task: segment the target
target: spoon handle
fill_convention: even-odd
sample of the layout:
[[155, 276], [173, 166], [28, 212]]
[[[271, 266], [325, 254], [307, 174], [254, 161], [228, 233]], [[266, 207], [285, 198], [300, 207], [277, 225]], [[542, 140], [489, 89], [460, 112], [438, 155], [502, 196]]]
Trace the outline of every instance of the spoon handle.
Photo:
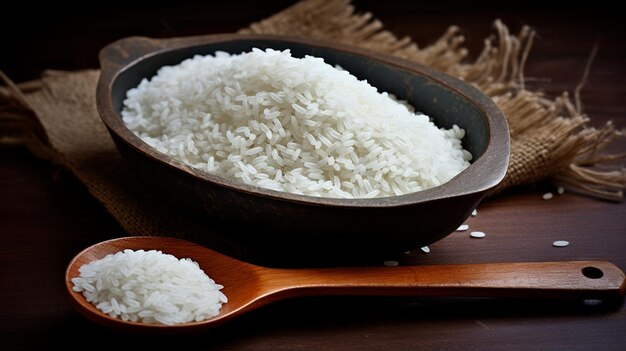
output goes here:
[[357, 268], [285, 270], [274, 270], [276, 275], [267, 280], [275, 284], [274, 291], [279, 290], [283, 296], [320, 295], [393, 295], [420, 296], [511, 297], [603, 299], [622, 298], [626, 290], [625, 275], [616, 265], [605, 261], [571, 261], [565, 262], [496, 263], [478, 264]]

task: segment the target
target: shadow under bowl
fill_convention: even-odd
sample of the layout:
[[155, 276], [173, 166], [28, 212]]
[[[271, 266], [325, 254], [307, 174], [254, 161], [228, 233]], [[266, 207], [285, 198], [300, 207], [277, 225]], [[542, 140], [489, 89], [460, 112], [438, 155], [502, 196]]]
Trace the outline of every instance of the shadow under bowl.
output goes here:
[[[272, 254], [298, 256], [322, 256], [345, 252], [380, 253], [403, 252], [430, 244], [450, 234], [465, 221], [484, 196], [502, 181], [508, 165], [510, 141], [506, 119], [491, 99], [469, 84], [450, 76], [418, 64], [353, 47], [299, 38], [258, 35], [225, 34], [195, 37], [160, 39], [132, 37], [117, 41], [104, 48], [99, 55], [102, 69], [97, 88], [97, 105], [99, 113], [123, 157], [143, 185], [153, 193], [171, 203], [173, 216], [189, 214], [198, 221], [208, 221], [233, 242], [251, 246], [250, 250], [270, 250]], [[236, 54], [256, 48], [290, 49], [294, 57], [319, 56], [332, 65], [339, 65], [360, 79], [365, 79], [381, 91], [389, 92], [404, 100], [432, 118], [439, 127], [450, 128], [454, 123], [466, 131], [462, 146], [473, 154], [474, 158], [470, 166], [447, 183], [434, 188], [400, 196], [366, 199], [337, 199], [306, 196], [270, 190], [231, 180], [196, 169], [159, 152], [145, 143], [128, 129], [122, 121], [121, 112], [127, 91], [137, 86], [142, 79], [153, 77], [161, 66], [176, 64], [195, 55], [208, 55], [220, 50]]]

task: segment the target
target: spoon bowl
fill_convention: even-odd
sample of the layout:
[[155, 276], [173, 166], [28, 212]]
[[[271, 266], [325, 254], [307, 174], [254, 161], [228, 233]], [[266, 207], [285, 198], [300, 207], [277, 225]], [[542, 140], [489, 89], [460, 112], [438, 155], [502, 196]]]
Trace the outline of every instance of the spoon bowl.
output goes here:
[[[243, 262], [185, 240], [167, 237], [149, 237], [145, 236], [113, 239], [93, 245], [79, 253], [68, 265], [65, 278], [66, 287], [75, 308], [88, 319], [103, 325], [128, 331], [159, 332], [187, 332], [216, 326], [244, 313], [280, 299], [302, 296], [331, 295], [444, 296], [517, 297], [595, 299], [601, 300], [622, 299], [626, 290], [625, 274], [616, 266], [606, 261], [585, 261], [471, 264], [354, 268], [285, 269], [261, 267]], [[198, 263], [201, 269], [217, 283], [224, 286], [222, 292], [228, 297], [228, 302], [222, 306], [218, 315], [207, 320], [173, 325], [151, 324], [125, 321], [105, 315], [83, 297], [82, 293], [73, 291], [71, 279], [80, 276], [79, 270], [82, 265], [126, 249], [158, 250], [182, 258], [190, 258]]]
[[[188, 241], [169, 237], [126, 237], [101, 242], [89, 247], [78, 254], [70, 263], [66, 271], [66, 285], [75, 307], [86, 317], [98, 323], [113, 327], [118, 327], [134, 329], [195, 329], [209, 324], [214, 325], [229, 319], [244, 309], [251, 309], [256, 306], [248, 306], [258, 299], [257, 293], [262, 289], [259, 279], [260, 267], [245, 263]], [[221, 291], [228, 297], [229, 301], [221, 307], [219, 315], [209, 320], [173, 325], [137, 323], [111, 317], [98, 310], [94, 305], [87, 301], [81, 293], [72, 290], [73, 284], [71, 279], [80, 275], [79, 270], [82, 265], [126, 249], [139, 250], [158, 250], [179, 258], [190, 258], [198, 263], [207, 275], [224, 287]]]

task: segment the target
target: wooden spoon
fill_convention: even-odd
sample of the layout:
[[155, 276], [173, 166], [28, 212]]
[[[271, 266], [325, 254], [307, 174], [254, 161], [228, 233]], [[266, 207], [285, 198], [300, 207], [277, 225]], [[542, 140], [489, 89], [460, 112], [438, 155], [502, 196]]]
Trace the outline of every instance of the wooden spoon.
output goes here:
[[[89, 319], [108, 326], [131, 330], [166, 332], [199, 329], [217, 325], [268, 303], [285, 298], [316, 295], [362, 295], [504, 297], [602, 299], [623, 298], [626, 288], [625, 274], [610, 262], [600, 261], [466, 264], [446, 265], [357, 268], [281, 269], [262, 267], [246, 263], [226, 256], [199, 245], [184, 240], [166, 237], [127, 237], [102, 242], [85, 249], [71, 261], [66, 271], [66, 287], [76, 308]], [[124, 249], [160, 250], [180, 258], [188, 257], [196, 261], [209, 276], [224, 287], [222, 291], [230, 300], [222, 306], [219, 315], [204, 321], [169, 326], [157, 324], [133, 323], [110, 317], [98, 310], [79, 293], [72, 290], [72, 278], [79, 276], [79, 269], [82, 265]]]

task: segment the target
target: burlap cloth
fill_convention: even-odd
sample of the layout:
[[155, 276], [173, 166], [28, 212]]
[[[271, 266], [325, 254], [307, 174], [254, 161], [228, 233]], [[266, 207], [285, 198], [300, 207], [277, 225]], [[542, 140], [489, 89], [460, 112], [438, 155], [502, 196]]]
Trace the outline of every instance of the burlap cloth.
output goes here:
[[[495, 21], [496, 35], [486, 40], [484, 49], [474, 62], [466, 63], [467, 50], [462, 46], [463, 38], [454, 25], [432, 45], [420, 48], [408, 38], [399, 39], [384, 28], [370, 13], [356, 14], [348, 0], [305, 0], [263, 21], [253, 24], [240, 32], [297, 35], [326, 39], [379, 51], [431, 66], [470, 82], [494, 99], [509, 121], [512, 140], [511, 161], [507, 176], [498, 190], [548, 179], [570, 190], [609, 200], [621, 201], [626, 181], [626, 171], [620, 166], [609, 168], [603, 166], [622, 162], [626, 155], [610, 155], [602, 152], [613, 139], [622, 135], [610, 123], [599, 129], [587, 127], [588, 118], [582, 114], [579, 102], [572, 102], [565, 93], [553, 100], [524, 88], [523, 68], [535, 34], [526, 26], [516, 35], [511, 35], [505, 25]], [[130, 235], [164, 234], [192, 238], [200, 235], [215, 247], [231, 245], [219, 235], [212, 236], [211, 227], [180, 215], [172, 215], [172, 210], [143, 188], [138, 180], [127, 170], [95, 108], [95, 88], [98, 77], [98, 70], [74, 72], [46, 72], [41, 80], [15, 85], [0, 71], [0, 76], [7, 86], [0, 88], [0, 140], [5, 143], [23, 143], [36, 155], [53, 161], [66, 167], [77, 176]]]

